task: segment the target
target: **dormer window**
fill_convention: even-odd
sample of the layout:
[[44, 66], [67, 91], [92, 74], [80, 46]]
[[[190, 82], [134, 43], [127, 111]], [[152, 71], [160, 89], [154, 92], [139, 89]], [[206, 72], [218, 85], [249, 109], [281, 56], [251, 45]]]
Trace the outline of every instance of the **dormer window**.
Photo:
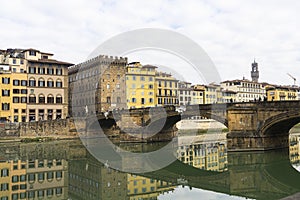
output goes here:
[[48, 56], [44, 55], [43, 54], [42, 59], [48, 59]]
[[36, 56], [36, 51], [31, 50], [30, 52], [29, 50], [29, 55], [32, 56]]

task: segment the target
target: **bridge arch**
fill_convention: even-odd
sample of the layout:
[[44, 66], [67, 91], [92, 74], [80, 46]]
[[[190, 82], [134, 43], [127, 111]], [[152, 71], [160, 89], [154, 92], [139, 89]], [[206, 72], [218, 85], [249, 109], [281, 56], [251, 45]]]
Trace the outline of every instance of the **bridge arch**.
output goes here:
[[300, 122], [300, 113], [297, 111], [294, 111], [290, 112], [285, 112], [271, 117], [266, 120], [265, 121], [261, 126], [258, 131], [258, 133], [261, 135], [280, 134], [289, 134], [289, 130], [293, 127]]

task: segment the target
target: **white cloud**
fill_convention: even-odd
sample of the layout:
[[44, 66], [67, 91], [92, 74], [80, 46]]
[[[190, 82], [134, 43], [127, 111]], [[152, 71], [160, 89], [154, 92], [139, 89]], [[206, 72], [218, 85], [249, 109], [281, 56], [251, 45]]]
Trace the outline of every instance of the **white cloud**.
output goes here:
[[[122, 1], [95, 0], [87, 1], [82, 0], [74, 1], [46, 1], [42, 2], [34, 0], [23, 1], [16, 0], [14, 1], [1, 1], [0, 13], [1, 13], [0, 23], [2, 27], [0, 33], [0, 48], [31, 47], [54, 53], [56, 58], [76, 63], [82, 62], [99, 44], [113, 36], [122, 32], [139, 28], [164, 28], [174, 30], [186, 35], [201, 45], [215, 63], [223, 79], [229, 79], [245, 77], [250, 79], [250, 69], [251, 63], [255, 57], [259, 65], [261, 81], [284, 84], [292, 84], [293, 82], [285, 73], [290, 73], [300, 80], [300, 73], [299, 69], [300, 57], [299, 16], [300, 1], [239, 1], [235, 0], [223, 1], [219, 0], [207, 1], [192, 0], [188, 1], [171, 0], [167, 1], [140, 1], [136, 0]], [[158, 60], [153, 63], [163, 62]]]

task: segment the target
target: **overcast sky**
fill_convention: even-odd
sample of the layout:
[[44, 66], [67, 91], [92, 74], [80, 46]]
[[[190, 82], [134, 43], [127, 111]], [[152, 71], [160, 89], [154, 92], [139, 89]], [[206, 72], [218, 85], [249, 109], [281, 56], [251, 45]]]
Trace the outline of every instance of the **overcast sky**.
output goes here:
[[[88, 0], [64, 1], [60, 0], [42, 1], [27, 0], [9, 1], [0, 0], [1, 25], [0, 38], [0, 48], [36, 48], [42, 51], [54, 53], [56, 59], [77, 63], [83, 62], [96, 47], [113, 36], [123, 32], [141, 28], [161, 28], [175, 31], [185, 35], [199, 44], [211, 58], [220, 74], [222, 80], [234, 79], [244, 77], [250, 79], [251, 62], [255, 58], [259, 65], [260, 81], [282, 84], [292, 84], [293, 80], [286, 74], [289, 73], [296, 77], [300, 84], [300, 21], [300, 1], [251, 0], [245, 1], [240, 0], [236, 1], [232, 0], [221, 1], [209, 0], [204, 1], [197, 0], [185, 1], [175, 0], [163, 1], [153, 0], [149, 1], [133, 0], [120, 1]], [[162, 59], [147, 58], [137, 55], [127, 55], [130, 61], [140, 60], [145, 64], [165, 64]], [[169, 67], [175, 66], [177, 62], [168, 62]], [[193, 82], [198, 80], [194, 78]]]

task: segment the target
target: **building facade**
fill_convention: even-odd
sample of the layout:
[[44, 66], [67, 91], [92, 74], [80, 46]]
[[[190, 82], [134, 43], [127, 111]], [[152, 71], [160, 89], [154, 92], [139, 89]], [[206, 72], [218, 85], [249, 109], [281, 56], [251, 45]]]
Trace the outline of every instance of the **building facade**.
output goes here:
[[115, 109], [127, 108], [126, 95], [126, 88], [125, 75], [127, 63], [127, 58], [99, 55], [82, 63], [70, 67], [68, 72], [69, 76], [69, 111], [70, 116], [83, 116], [87, 114], [104, 112]]
[[263, 84], [262, 83], [254, 82], [250, 81], [246, 79], [242, 79], [244, 80], [230, 80], [221, 82], [221, 87], [225, 90], [231, 91], [236, 93], [235, 103], [236, 102], [244, 102], [255, 101], [264, 100], [266, 97], [266, 90]]
[[156, 72], [155, 79], [156, 101], [155, 99], [156, 105], [160, 106], [169, 105], [173, 105], [177, 106], [179, 105], [178, 94], [178, 80], [176, 79], [170, 74], [163, 72]]
[[73, 64], [70, 63], [59, 61], [53, 59], [53, 54], [49, 53], [45, 53], [35, 49], [9, 49], [0, 51], [0, 63], [7, 66], [2, 69], [1, 75], [2, 79], [1, 90], [2, 90], [0, 98], [1, 104], [1, 120], [5, 121], [16, 122], [34, 121], [43, 120], [48, 120], [60, 118], [66, 118], [68, 115], [68, 78], [67, 67]]
[[267, 100], [270, 101], [284, 101], [299, 100], [298, 96], [300, 89], [299, 87], [291, 86], [285, 86], [271, 85], [267, 85], [266, 88]]
[[178, 84], [178, 96], [179, 104], [180, 106], [184, 106], [192, 104], [193, 87], [192, 89], [191, 84], [192, 83], [181, 81], [179, 81]]
[[132, 62], [134, 63], [129, 63], [127, 67], [126, 78], [126, 87], [127, 103], [127, 107], [130, 108], [136, 108], [151, 107], [155, 106], [155, 87], [154, 89], [155, 81], [156, 67], [151, 65], [146, 65], [142, 66], [139, 62]]

